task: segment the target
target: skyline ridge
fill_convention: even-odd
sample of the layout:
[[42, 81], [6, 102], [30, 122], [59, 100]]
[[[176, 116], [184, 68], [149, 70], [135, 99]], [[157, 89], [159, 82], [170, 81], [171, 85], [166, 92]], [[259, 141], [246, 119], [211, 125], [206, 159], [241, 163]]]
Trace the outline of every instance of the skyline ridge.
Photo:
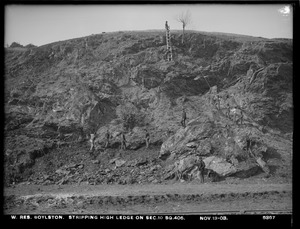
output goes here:
[[31, 43], [38, 46], [58, 41], [87, 36], [104, 32], [125, 31], [140, 31], [149, 28], [148, 30], [155, 30], [164, 29], [164, 23], [168, 20], [171, 30], [181, 30], [183, 25], [174, 18], [182, 12], [189, 11], [193, 22], [187, 26], [185, 30], [226, 33], [268, 38], [293, 38], [293, 11], [290, 4], [282, 3], [284, 4], [264, 5], [224, 5], [202, 4], [138, 5], [107, 5], [53, 6], [31, 6], [13, 5], [5, 7], [5, 45], [14, 42], [22, 44], [27, 44]]

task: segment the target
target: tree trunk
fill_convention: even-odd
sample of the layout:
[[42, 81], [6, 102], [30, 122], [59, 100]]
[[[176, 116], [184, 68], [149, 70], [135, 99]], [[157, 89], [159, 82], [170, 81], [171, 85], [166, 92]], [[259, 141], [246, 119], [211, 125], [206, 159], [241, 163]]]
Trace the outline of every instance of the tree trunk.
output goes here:
[[182, 40], [182, 45], [184, 42], [184, 31], [185, 29], [183, 25], [183, 27]]

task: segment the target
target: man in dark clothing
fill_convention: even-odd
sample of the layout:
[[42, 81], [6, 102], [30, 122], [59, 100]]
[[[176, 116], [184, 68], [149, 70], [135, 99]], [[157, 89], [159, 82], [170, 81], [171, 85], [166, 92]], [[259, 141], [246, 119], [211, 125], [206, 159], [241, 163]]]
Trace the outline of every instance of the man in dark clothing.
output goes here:
[[199, 157], [199, 159], [197, 163], [197, 166], [199, 170], [200, 180], [201, 183], [204, 183], [204, 176], [205, 164], [203, 160], [202, 161], [202, 157]]
[[224, 98], [225, 108], [225, 115], [228, 116], [226, 117], [230, 119], [230, 108], [231, 110], [230, 103], [229, 98], [230, 98], [229, 94], [225, 94]]
[[108, 148], [109, 144], [110, 136], [109, 130], [108, 129], [105, 135], [106, 143], [105, 144], [105, 148]]
[[165, 27], [167, 31], [169, 29], [168, 22], [166, 20]]
[[227, 138], [229, 136], [230, 132], [230, 127], [227, 123], [225, 126], [225, 137]]
[[240, 124], [243, 124], [244, 117], [243, 110], [240, 110]]
[[230, 105], [227, 101], [225, 113], [226, 117], [230, 119]]
[[126, 141], [125, 134], [122, 130], [121, 135], [121, 149], [127, 150], [126, 149]]
[[220, 109], [221, 97], [218, 95], [216, 97], [216, 105], [217, 109], [221, 110]]
[[85, 139], [85, 135], [82, 127], [80, 128], [79, 128], [77, 141], [79, 142], [83, 142]]
[[216, 100], [216, 95], [212, 95], [212, 105], [215, 106], [216, 106], [216, 102], [217, 98]]
[[245, 116], [244, 113], [246, 112], [244, 112], [247, 108], [247, 104], [249, 103], [249, 99], [246, 99], [246, 100], [242, 102], [240, 110], [240, 123], [243, 124]]
[[247, 153], [250, 152], [252, 144], [252, 142], [249, 136], [247, 136], [246, 139], [246, 151]]
[[181, 124], [185, 129], [185, 124], [186, 118], [187, 118], [185, 109], [183, 109], [182, 113], [182, 117]]
[[146, 144], [146, 148], [148, 148], [150, 143], [150, 135], [148, 131], [146, 130], [145, 138]]
[[245, 147], [244, 145], [243, 150], [247, 151], [245, 152], [247, 153], [251, 155], [252, 155], [252, 153], [251, 149], [253, 145], [252, 138], [251, 140], [251, 135], [248, 133], [245, 137], [244, 141]]

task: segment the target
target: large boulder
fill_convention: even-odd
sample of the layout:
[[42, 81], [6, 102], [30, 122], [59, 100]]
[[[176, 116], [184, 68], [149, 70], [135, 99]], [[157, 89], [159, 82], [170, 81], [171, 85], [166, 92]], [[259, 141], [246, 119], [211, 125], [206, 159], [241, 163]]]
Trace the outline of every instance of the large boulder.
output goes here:
[[127, 148], [129, 149], [136, 150], [142, 147], [146, 144], [145, 141], [145, 129], [144, 129], [140, 127], [134, 127], [133, 130], [126, 135], [127, 144]]
[[[198, 155], [193, 153], [194, 151], [191, 153], [187, 153], [189, 154], [182, 155], [178, 158], [176, 158], [174, 163], [169, 165], [165, 170], [166, 172], [165, 179], [168, 179], [173, 178], [180, 174], [181, 174], [181, 179], [191, 179], [198, 178], [199, 172], [198, 168], [196, 165], [198, 159]], [[219, 177], [225, 177], [234, 174], [238, 171], [234, 165], [228, 162], [224, 159], [219, 157], [214, 156], [210, 156], [203, 159], [204, 162], [206, 167], [206, 171], [212, 171]]]
[[108, 164], [114, 164], [115, 166], [115, 168], [120, 167], [126, 163], [126, 161], [120, 158], [114, 158], [108, 162], [110, 163]]
[[222, 176], [227, 176], [236, 173], [237, 171], [236, 167], [222, 158], [214, 156], [211, 156], [204, 159], [203, 160], [206, 166], [206, 169], [208, 169], [212, 170], [218, 174]]
[[197, 162], [198, 158], [198, 156], [194, 154], [186, 154], [186, 155], [179, 156], [181, 157], [175, 159], [173, 164], [171, 164], [165, 168], [165, 172], [164, 179], [171, 179], [178, 176], [179, 174], [181, 179], [187, 179], [196, 178], [198, 174], [197, 172], [199, 171], [197, 167], [195, 166]]

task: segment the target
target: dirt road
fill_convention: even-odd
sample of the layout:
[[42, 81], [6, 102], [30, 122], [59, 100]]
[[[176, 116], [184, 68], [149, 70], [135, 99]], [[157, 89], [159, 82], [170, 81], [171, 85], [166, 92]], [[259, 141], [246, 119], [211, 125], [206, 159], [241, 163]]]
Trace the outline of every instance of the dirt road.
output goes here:
[[96, 186], [88, 185], [67, 185], [57, 186], [19, 185], [12, 188], [4, 188], [5, 203], [4, 214], [21, 214], [25, 213], [38, 214], [58, 213], [63, 214], [150, 214], [184, 212], [212, 212], [229, 210], [238, 211], [242, 213], [251, 210], [292, 210], [292, 185], [289, 183], [279, 183], [275, 184], [258, 182], [248, 183], [229, 184], [223, 183], [207, 183], [203, 184], [182, 182], [184, 183], [179, 183], [164, 185], [100, 185]]

